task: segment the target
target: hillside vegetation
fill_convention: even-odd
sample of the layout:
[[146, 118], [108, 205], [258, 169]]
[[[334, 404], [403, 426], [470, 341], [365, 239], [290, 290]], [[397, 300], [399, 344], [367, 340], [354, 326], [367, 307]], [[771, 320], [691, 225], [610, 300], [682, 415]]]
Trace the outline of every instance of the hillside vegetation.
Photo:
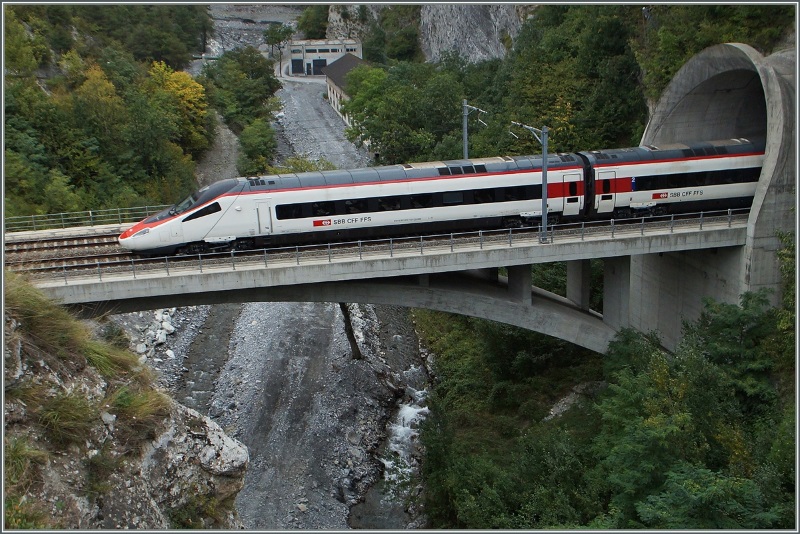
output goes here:
[[[453, 53], [434, 65], [402, 61], [390, 53], [389, 40], [375, 39], [375, 29], [364, 37], [373, 66], [360, 68], [350, 74], [347, 90], [352, 99], [344, 108], [359, 123], [348, 131], [352, 140], [368, 139], [383, 163], [393, 164], [413, 160], [462, 158], [462, 99], [488, 113], [471, 112], [469, 122], [469, 156], [476, 157], [541, 153], [541, 147], [529, 132], [511, 126], [511, 120], [539, 128], [546, 125], [550, 130], [550, 150], [556, 152], [637, 146], [647, 120], [648, 102], [653, 102], [680, 67], [694, 55], [710, 45], [727, 42], [744, 42], [767, 54], [794, 26], [794, 6], [739, 5], [735, 6], [669, 5], [647, 7], [628, 5], [590, 6], [542, 5], [526, 22], [505, 59], [469, 64]], [[402, 25], [392, 24], [385, 31], [388, 35], [399, 27], [413, 28], [414, 18], [409, 16]], [[395, 21], [402, 12], [386, 8], [384, 18]]]
[[210, 25], [204, 10], [198, 6], [65, 6], [5, 6], [5, 214], [14, 215], [111, 208], [163, 203], [195, 188], [193, 159], [209, 147], [213, 132], [203, 87], [179, 70], [190, 61], [190, 51], [199, 51]]

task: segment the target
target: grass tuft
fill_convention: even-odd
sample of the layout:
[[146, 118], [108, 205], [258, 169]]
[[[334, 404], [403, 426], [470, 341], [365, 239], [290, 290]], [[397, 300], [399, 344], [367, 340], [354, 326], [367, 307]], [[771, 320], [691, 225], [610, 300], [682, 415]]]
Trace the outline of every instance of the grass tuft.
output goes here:
[[109, 406], [109, 411], [117, 416], [116, 431], [121, 440], [131, 446], [136, 446], [157, 436], [157, 431], [161, 426], [164, 418], [170, 414], [171, 399], [159, 391], [150, 388], [130, 386], [125, 385], [118, 388], [106, 398], [105, 405]]
[[38, 479], [38, 469], [46, 463], [48, 456], [47, 452], [38, 449], [31, 445], [28, 439], [24, 437], [7, 437], [4, 441], [4, 479], [7, 489], [17, 489], [23, 493]]
[[97, 407], [93, 405], [83, 396], [75, 394], [60, 393], [44, 401], [39, 411], [39, 422], [43, 427], [47, 436], [58, 446], [65, 446], [84, 442], [89, 436], [91, 430], [98, 420], [99, 414]]
[[77, 320], [65, 309], [54, 304], [36, 287], [26, 282], [20, 275], [5, 271], [5, 306], [8, 313], [20, 322], [20, 328], [31, 344], [42, 352], [52, 354], [62, 359], [75, 361], [80, 364], [83, 360], [81, 353], [84, 345], [91, 336], [90, 330]]

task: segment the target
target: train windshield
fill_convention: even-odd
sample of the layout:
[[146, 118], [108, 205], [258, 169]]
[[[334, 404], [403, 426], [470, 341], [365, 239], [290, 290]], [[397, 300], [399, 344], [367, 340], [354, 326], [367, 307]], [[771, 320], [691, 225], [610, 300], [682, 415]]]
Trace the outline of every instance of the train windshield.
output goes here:
[[238, 179], [227, 179], [215, 183], [205, 187], [193, 193], [181, 202], [172, 207], [168, 212], [172, 215], [176, 215], [184, 212], [196, 205], [203, 204], [231, 190], [240, 183]]
[[240, 184], [240, 181], [236, 179], [227, 179], [215, 183], [196, 191], [179, 203], [171, 207], [149, 217], [142, 222], [149, 223], [157, 222], [182, 213], [196, 205], [202, 204], [227, 192], [230, 191]]

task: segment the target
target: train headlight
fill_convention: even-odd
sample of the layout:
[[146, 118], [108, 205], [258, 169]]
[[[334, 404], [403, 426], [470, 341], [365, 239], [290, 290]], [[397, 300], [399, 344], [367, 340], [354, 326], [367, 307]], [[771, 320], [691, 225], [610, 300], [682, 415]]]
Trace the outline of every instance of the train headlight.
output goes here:
[[150, 230], [150, 228], [146, 228], [142, 230], [141, 230], [130, 237], [131, 239], [143, 236], [149, 234]]

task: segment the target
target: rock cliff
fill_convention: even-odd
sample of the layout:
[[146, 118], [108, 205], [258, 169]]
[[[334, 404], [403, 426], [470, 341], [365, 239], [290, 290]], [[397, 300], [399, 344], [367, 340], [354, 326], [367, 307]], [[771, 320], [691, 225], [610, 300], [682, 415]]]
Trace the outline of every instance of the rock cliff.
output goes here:
[[[426, 4], [421, 6], [419, 30], [420, 46], [428, 61], [438, 61], [446, 51], [454, 51], [471, 63], [504, 57], [519, 32], [524, 21], [534, 9], [534, 5], [522, 4], [491, 4], [481, 5], [457, 4]], [[380, 12], [386, 5], [368, 5], [365, 11], [367, 22], [359, 22], [359, 5], [343, 6], [330, 7], [327, 38], [361, 37], [371, 21], [378, 20]]]
[[431, 4], [422, 6], [420, 21], [420, 45], [428, 61], [438, 61], [444, 52], [455, 51], [470, 62], [476, 62], [492, 59], [503, 58], [518, 34], [528, 11], [525, 6], [508, 4], [475, 5], [471, 4]]

